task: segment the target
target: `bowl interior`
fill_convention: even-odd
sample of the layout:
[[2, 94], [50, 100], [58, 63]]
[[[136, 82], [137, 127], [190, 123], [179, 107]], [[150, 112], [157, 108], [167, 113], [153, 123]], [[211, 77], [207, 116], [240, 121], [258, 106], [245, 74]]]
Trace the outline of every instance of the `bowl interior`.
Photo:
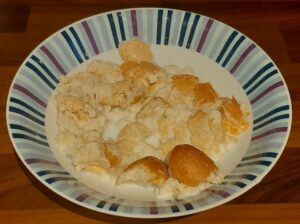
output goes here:
[[[148, 8], [146, 9], [131, 9], [115, 11], [97, 15], [77, 22], [57, 32], [43, 42], [27, 57], [17, 73], [10, 90], [7, 105], [7, 122], [10, 136], [17, 153], [31, 173], [52, 190], [71, 201], [88, 208], [106, 213], [123, 216], [147, 218], [179, 216], [202, 211], [224, 203], [236, 197], [251, 188], [265, 176], [275, 164], [283, 150], [289, 134], [291, 122], [291, 103], [287, 87], [280, 72], [274, 63], [263, 50], [243, 34], [220, 22], [207, 17], [189, 12], [167, 9]], [[216, 85], [225, 86], [223, 90], [227, 94], [238, 89], [231, 87], [229, 79], [235, 80], [243, 90], [241, 95], [251, 106], [253, 113], [253, 123], [252, 136], [249, 136], [250, 144], [242, 159], [237, 161], [238, 165], [227, 175], [223, 184], [211, 187], [202, 194], [179, 201], [143, 201], [135, 202], [95, 191], [79, 182], [60, 165], [51, 151], [45, 126], [47, 105], [55, 88], [59, 81], [59, 77], [67, 74], [84, 62], [98, 57], [116, 49], [120, 42], [137, 37], [154, 46], [172, 48], [203, 58], [210, 64], [205, 73], [213, 73], [213, 68], [219, 68], [229, 75], [224, 80], [220, 78], [205, 77], [208, 81], [215, 80]], [[161, 58], [166, 58], [165, 63], [172, 62], [172, 54], [163, 56], [163, 51], [158, 51]], [[181, 63], [190, 63], [190, 57]]]

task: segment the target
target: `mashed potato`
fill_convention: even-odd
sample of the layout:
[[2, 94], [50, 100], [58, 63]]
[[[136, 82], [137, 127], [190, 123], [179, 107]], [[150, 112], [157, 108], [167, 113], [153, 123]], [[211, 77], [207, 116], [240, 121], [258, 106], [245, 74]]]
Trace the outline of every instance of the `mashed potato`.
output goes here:
[[[117, 184], [125, 184], [127, 179], [132, 183], [148, 185], [156, 188], [158, 198], [170, 195], [175, 198], [184, 198], [198, 193], [212, 183], [222, 183], [222, 177], [218, 175], [218, 170], [210, 171], [209, 176], [196, 186], [189, 186], [181, 182], [172, 175], [172, 171], [167, 171], [170, 154], [176, 145], [187, 144], [201, 151], [213, 164], [222, 154], [230, 149], [229, 145], [237, 139], [240, 134], [250, 128], [245, 107], [240, 105], [235, 98], [231, 99], [219, 96], [210, 83], [202, 83], [189, 67], [180, 68], [175, 65], [161, 67], [153, 62], [153, 55], [149, 46], [141, 41], [135, 39], [121, 44], [119, 51], [124, 62], [120, 65], [111, 62], [101, 61], [94, 61], [89, 64], [85, 71], [62, 78], [55, 92], [55, 99], [58, 112], [57, 116], [58, 132], [56, 138], [56, 147], [67, 155], [71, 160], [78, 172], [85, 171], [92, 172], [102, 175], [108, 175], [114, 179]], [[158, 185], [153, 186], [153, 181], [146, 182], [162, 176]], [[138, 173], [143, 173], [142, 178]]]

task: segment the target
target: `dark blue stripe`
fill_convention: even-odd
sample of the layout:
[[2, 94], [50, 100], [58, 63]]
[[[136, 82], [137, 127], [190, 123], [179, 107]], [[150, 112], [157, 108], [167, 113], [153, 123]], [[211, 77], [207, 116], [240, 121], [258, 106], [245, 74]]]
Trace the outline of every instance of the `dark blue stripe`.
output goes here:
[[233, 185], [237, 186], [241, 188], [243, 188], [247, 185], [245, 183], [239, 182], [223, 182], [224, 184], [229, 185]]
[[168, 10], [167, 17], [166, 28], [165, 32], [164, 45], [168, 45], [169, 43], [170, 30], [171, 26], [173, 12], [172, 10]]
[[272, 71], [265, 76], [258, 82], [249, 90], [246, 92], [248, 96], [251, 92], [252, 92], [263, 83], [272, 76], [278, 73], [278, 72], [276, 69]]
[[276, 121], [283, 119], [285, 119], [289, 118], [289, 114], [282, 114], [284, 115], [280, 115], [273, 118], [261, 124], [254, 127], [253, 126], [253, 130], [257, 130]]
[[190, 12], [186, 12], [184, 16], [183, 22], [181, 28], [180, 36], [178, 44], [178, 46], [182, 47], [184, 40], [186, 31], [189, 21], [191, 14]]
[[42, 113], [33, 108], [24, 102], [20, 100], [13, 97], [12, 98], [11, 96], [10, 101], [20, 105], [26, 108], [39, 116], [44, 119], [45, 119], [45, 115]]
[[121, 12], [117, 12], [118, 21], [121, 35], [122, 41], [125, 41], [126, 39], [125, 31], [124, 29], [123, 18]]
[[194, 36], [195, 31], [200, 18], [200, 16], [198, 15], [196, 15], [193, 22], [190, 33], [190, 35], [189, 35], [186, 47], [187, 48], [189, 49]]
[[40, 144], [40, 145], [49, 146], [47, 142], [44, 142], [40, 140], [34, 138], [26, 135], [17, 133], [14, 133], [12, 134], [13, 138], [18, 139], [23, 139], [27, 140]]
[[193, 208], [193, 206], [189, 203], [185, 203], [187, 204], [184, 204], [185, 209], [188, 210], [192, 210]]
[[39, 58], [37, 58], [34, 54], [33, 56], [32, 54], [31, 59], [34, 61], [45, 71], [54, 82], [59, 83], [59, 81], [54, 75], [47, 67], [46, 65], [41, 62]]
[[34, 65], [29, 62], [26, 62], [25, 66], [27, 66], [29, 68], [44, 81], [50, 88], [54, 90], [55, 88], [55, 86], [42, 74], [40, 70], [35, 67]]
[[273, 66], [272, 62], [269, 63], [264, 66], [250, 79], [243, 87], [245, 89], [246, 89], [261, 75], [267, 70]]
[[49, 178], [45, 180], [48, 184], [51, 184], [58, 181], [68, 181], [73, 180], [71, 181], [76, 181], [76, 180], [75, 178], [65, 177], [51, 177], [53, 178]]
[[255, 165], [259, 165], [268, 166], [273, 162], [267, 161], [254, 161], [252, 162], [240, 164], [236, 167], [241, 167]]
[[163, 10], [158, 10], [157, 22], [157, 26], [156, 30], [157, 29], [156, 44], [161, 44], [161, 36], [162, 28], [162, 24]]
[[175, 213], [180, 212], [179, 208], [176, 206], [171, 206], [172, 212]]
[[265, 157], [276, 158], [278, 154], [279, 153], [269, 152], [265, 152], [267, 153], [263, 153], [250, 156], [247, 156], [242, 159], [242, 161], [245, 161], [257, 158]]
[[118, 48], [119, 44], [119, 42], [117, 34], [114, 20], [112, 14], [108, 14], [107, 16], [108, 18], [112, 33], [116, 48]]
[[61, 33], [64, 38], [67, 42], [70, 48], [74, 54], [76, 58], [79, 63], [83, 63], [83, 61], [81, 57], [74, 44], [69, 36], [66, 31], [64, 31]]
[[86, 60], [90, 59], [89, 58], [85, 49], [84, 48], [84, 47], [77, 33], [73, 27], [69, 27], [71, 28], [69, 29], [76, 41], [78, 45]]
[[46, 136], [41, 134], [26, 127], [16, 124], [10, 124], [10, 128], [12, 129], [21, 130], [31, 134], [39, 136], [39, 137], [44, 139], [47, 140]]
[[44, 121], [42, 121], [38, 119], [30, 114], [26, 112], [21, 109], [11, 106], [9, 108], [10, 113], [11, 112], [16, 113], [33, 121], [39, 124], [40, 125], [45, 126], [45, 125]]
[[237, 35], [238, 34], [237, 31], [233, 31], [227, 40], [221, 51], [218, 56], [216, 60], [217, 63], [219, 63], [224, 55], [227, 49]]
[[286, 106], [281, 106], [277, 108], [274, 109], [258, 118], [253, 121], [253, 124], [255, 124], [271, 116], [272, 115], [282, 111], [289, 110], [289, 105], [284, 105]]
[[246, 179], [252, 181], [256, 179], [257, 177], [257, 176], [250, 174], [245, 174], [241, 175], [228, 175], [224, 178], [227, 179], [237, 179], [241, 178]]
[[119, 204], [114, 203], [113, 202], [109, 208], [110, 211], [117, 211], [119, 207]]
[[67, 172], [58, 171], [48, 170], [42, 170], [44, 171], [40, 171], [36, 173], [40, 176], [42, 176], [50, 174], [54, 174], [65, 175], [69, 175], [67, 176], [71, 175]]
[[248, 175], [243, 175], [243, 178], [251, 181], [255, 180], [257, 177], [257, 176], [250, 174], [246, 174]]
[[240, 45], [245, 39], [245, 36], [241, 36], [238, 40], [234, 45], [232, 49], [231, 49], [229, 53], [222, 64], [223, 67], [225, 67], [229, 61]]
[[107, 202], [103, 200], [101, 200], [96, 206], [96, 207], [101, 208], [105, 207], [104, 206]]

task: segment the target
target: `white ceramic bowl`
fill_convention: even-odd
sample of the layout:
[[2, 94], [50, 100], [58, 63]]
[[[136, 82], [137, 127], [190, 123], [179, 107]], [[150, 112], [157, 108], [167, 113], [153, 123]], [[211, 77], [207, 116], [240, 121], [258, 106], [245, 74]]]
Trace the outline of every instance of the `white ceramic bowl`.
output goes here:
[[[114, 215], [130, 217], [147, 218], [156, 218], [180, 216], [200, 212], [227, 202], [247, 191], [260, 181], [272, 168], [280, 156], [285, 146], [291, 128], [291, 103], [288, 90], [282, 75], [274, 63], [264, 51], [251, 40], [236, 30], [216, 20], [194, 13], [170, 9], [148, 8], [119, 10], [96, 15], [77, 22], [60, 30], [44, 41], [27, 57], [19, 69], [11, 86], [7, 103], [7, 125], [12, 142], [19, 157], [31, 173], [46, 186], [63, 197], [86, 208]], [[249, 138], [250, 145], [245, 148], [241, 160], [237, 161], [238, 165], [226, 176], [223, 184], [210, 187], [205, 197], [199, 195], [182, 200], [152, 201], [133, 201], [98, 192], [82, 184], [61, 166], [50, 149], [46, 128], [46, 110], [50, 97], [59, 81], [59, 77], [67, 74], [85, 62], [97, 58], [119, 61], [115, 53], [119, 43], [137, 37], [152, 45], [156, 59], [163, 64], [170, 64], [174, 63], [192, 66], [203, 80], [211, 81], [218, 91], [225, 95], [236, 94], [248, 102], [253, 112], [253, 127], [252, 134]]]

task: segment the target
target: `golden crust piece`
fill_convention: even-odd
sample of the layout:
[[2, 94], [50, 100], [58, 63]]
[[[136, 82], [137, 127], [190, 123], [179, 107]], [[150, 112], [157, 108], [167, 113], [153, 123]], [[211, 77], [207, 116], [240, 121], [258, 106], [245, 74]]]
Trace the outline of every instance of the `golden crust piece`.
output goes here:
[[121, 69], [124, 79], [131, 80], [132, 80], [132, 82], [136, 84], [140, 84], [142, 83], [146, 85], [150, 85], [151, 83], [155, 83], [160, 77], [164, 76], [164, 74], [159, 66], [149, 62], [137, 62], [129, 61], [131, 62], [126, 62], [121, 65]]
[[173, 177], [180, 181], [180, 182], [189, 186], [195, 187], [202, 183], [206, 182], [208, 177], [212, 174], [217, 171], [217, 167], [211, 159], [198, 149], [192, 146], [187, 144], [178, 145], [172, 150], [169, 161], [170, 168], [172, 173]]
[[126, 62], [130, 61], [134, 61], [138, 62], [141, 61], [152, 62], [153, 60], [153, 55], [151, 51], [150, 46], [143, 42], [137, 39], [132, 39], [134, 40], [127, 41], [120, 44], [119, 49], [119, 53], [122, 59]]
[[169, 98], [170, 103], [174, 105], [183, 103], [189, 105], [192, 103], [194, 96], [194, 89], [197, 84], [198, 80], [198, 77], [191, 75], [186, 74], [182, 74], [180, 75], [172, 76], [171, 89], [172, 87], [171, 94], [168, 98]]
[[215, 103], [217, 98], [217, 94], [210, 83], [198, 83], [195, 88], [194, 97], [194, 101], [193, 103], [196, 108], [201, 108], [204, 106]]
[[118, 183], [131, 183], [140, 184], [146, 186], [152, 185], [157, 187], [161, 186], [165, 183], [169, 176], [167, 171], [166, 166], [163, 161], [151, 156], [147, 156], [132, 163], [124, 169], [120, 176], [118, 180]]
[[222, 125], [225, 131], [231, 135], [236, 136], [238, 135], [249, 128], [249, 122], [246, 120], [244, 115], [241, 109], [239, 104], [233, 96], [232, 100], [231, 100], [224, 102], [223, 107], [222, 105], [222, 110], [224, 117], [224, 121], [223, 119]]
[[198, 77], [192, 75], [186, 74], [180, 74], [182, 75], [177, 75], [172, 77], [172, 87], [179, 92], [184, 95], [189, 95], [193, 93], [193, 91], [199, 80]]

